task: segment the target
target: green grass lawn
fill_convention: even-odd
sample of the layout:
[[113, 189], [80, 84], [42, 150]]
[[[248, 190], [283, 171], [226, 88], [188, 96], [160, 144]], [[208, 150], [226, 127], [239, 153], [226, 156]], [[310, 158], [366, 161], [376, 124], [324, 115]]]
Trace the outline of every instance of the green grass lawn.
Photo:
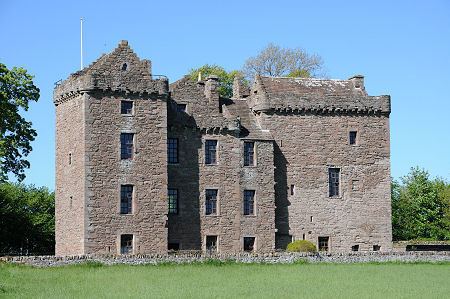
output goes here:
[[284, 265], [232, 264], [216, 265], [212, 264], [141, 266], [130, 266], [126, 265], [106, 266], [87, 265], [46, 268], [0, 264], [0, 297], [39, 298], [99, 298], [123, 298], [127, 297], [140, 298], [161, 298], [165, 297], [180, 298], [351, 298], [450, 298], [450, 264], [302, 264]]

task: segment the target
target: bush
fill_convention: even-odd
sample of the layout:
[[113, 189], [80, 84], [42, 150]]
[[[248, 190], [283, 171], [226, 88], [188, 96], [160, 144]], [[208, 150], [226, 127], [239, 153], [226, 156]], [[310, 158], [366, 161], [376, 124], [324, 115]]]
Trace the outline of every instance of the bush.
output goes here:
[[316, 252], [317, 250], [315, 245], [309, 241], [305, 240], [299, 240], [289, 243], [286, 250], [289, 252]]

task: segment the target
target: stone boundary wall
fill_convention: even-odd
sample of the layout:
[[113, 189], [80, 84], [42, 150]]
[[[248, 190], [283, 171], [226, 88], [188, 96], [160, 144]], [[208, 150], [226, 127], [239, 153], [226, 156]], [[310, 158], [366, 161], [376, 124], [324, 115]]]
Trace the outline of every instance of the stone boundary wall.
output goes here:
[[101, 263], [105, 265], [123, 264], [136, 265], [154, 265], [170, 263], [178, 264], [201, 263], [212, 261], [244, 263], [249, 263], [290, 264], [298, 262], [319, 263], [345, 263], [396, 262], [404, 262], [408, 263], [421, 262], [450, 262], [450, 252], [373, 252], [367, 253], [363, 252], [345, 253], [322, 253], [318, 254], [300, 253], [279, 253], [253, 254], [249, 253], [235, 254], [222, 254], [212, 255], [194, 252], [187, 252], [185, 253], [176, 253], [165, 255], [89, 255], [60, 257], [54, 256], [30, 256], [0, 257], [0, 262], [29, 265], [39, 267], [61, 266], [79, 264], [90, 262]]

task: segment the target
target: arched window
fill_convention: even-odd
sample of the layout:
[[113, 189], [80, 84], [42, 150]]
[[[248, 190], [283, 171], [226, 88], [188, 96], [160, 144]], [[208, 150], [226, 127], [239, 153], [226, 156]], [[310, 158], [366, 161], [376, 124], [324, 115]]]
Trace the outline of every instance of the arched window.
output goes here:
[[122, 71], [126, 71], [127, 69], [127, 63], [124, 63], [122, 66]]

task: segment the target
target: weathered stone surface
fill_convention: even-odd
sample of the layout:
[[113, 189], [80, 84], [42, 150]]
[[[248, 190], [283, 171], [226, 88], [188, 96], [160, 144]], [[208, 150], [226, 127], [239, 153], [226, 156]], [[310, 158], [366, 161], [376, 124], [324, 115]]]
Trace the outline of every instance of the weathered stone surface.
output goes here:
[[[391, 251], [390, 164], [389, 131], [390, 97], [386, 96], [373, 97], [366, 94], [363, 76], [356, 76], [347, 80], [330, 80], [257, 77], [250, 92], [236, 79], [233, 99], [221, 98], [218, 93], [218, 81], [213, 76], [197, 83], [186, 77], [170, 85], [170, 92], [167, 79], [153, 78], [149, 61], [138, 58], [124, 41], [113, 52], [103, 56], [89, 67], [72, 75], [55, 88], [54, 100], [56, 110], [56, 255], [120, 253], [120, 235], [133, 234], [133, 254], [166, 253], [169, 244], [177, 243], [182, 250], [206, 250], [206, 236], [217, 236], [219, 253], [238, 253], [244, 250], [243, 237], [255, 237], [254, 252], [269, 253], [276, 248], [284, 248], [291, 239], [307, 239], [318, 245], [318, 237], [329, 237], [329, 252], [348, 252], [356, 244], [361, 251]], [[122, 184], [133, 184], [133, 214], [120, 215], [120, 188]], [[134, 151], [132, 160], [120, 160], [120, 133], [134, 133]], [[205, 215], [205, 189], [218, 189], [217, 215]], [[340, 169], [339, 197], [329, 197], [328, 170], [332, 166]], [[217, 165], [205, 165], [205, 140], [217, 140]], [[243, 215], [243, 190], [255, 190], [255, 215]], [[178, 138], [178, 164], [167, 164], [167, 138]], [[255, 142], [255, 166], [244, 166], [244, 141]], [[178, 214], [168, 214], [167, 188], [178, 189]], [[133, 101], [134, 111], [132, 115], [120, 114], [121, 100]], [[356, 145], [349, 145], [349, 131], [357, 131]], [[180, 104], [186, 105], [186, 111], [179, 111]]]

